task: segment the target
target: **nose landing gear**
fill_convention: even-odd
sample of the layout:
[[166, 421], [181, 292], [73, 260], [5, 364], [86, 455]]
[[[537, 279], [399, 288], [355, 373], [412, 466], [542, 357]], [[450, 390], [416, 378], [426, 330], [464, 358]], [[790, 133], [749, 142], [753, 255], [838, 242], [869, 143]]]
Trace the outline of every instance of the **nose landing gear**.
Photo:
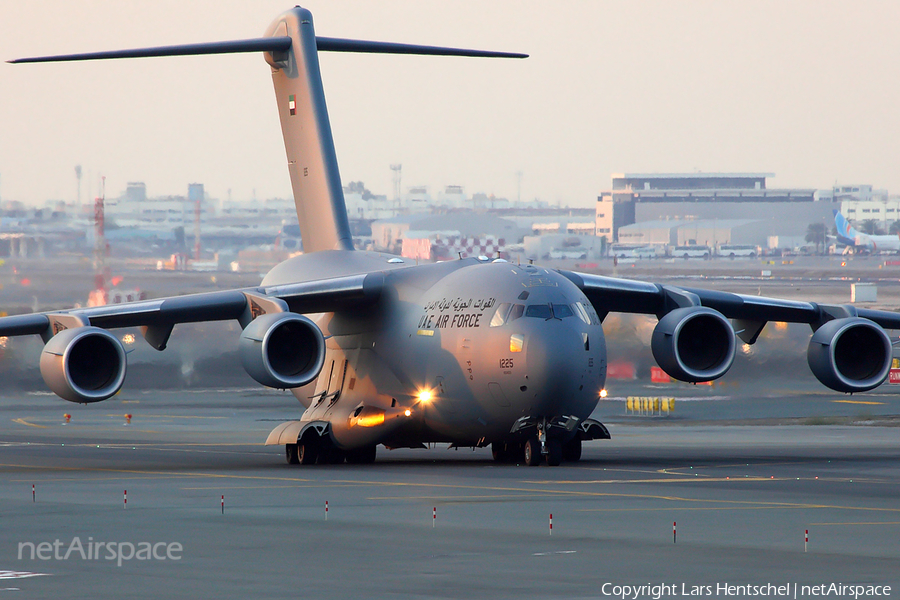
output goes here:
[[528, 466], [536, 466], [540, 464], [542, 456], [542, 446], [537, 437], [532, 436], [524, 443], [523, 450], [524, 463]]
[[582, 441], [597, 439], [610, 439], [607, 428], [599, 422], [592, 419], [586, 419], [580, 422], [574, 417], [557, 417], [555, 418], [521, 418], [509, 433], [519, 436], [526, 435], [524, 443], [510, 443], [496, 442], [492, 444], [494, 459], [498, 461], [514, 460], [517, 454], [526, 466], [535, 466], [545, 461], [549, 466], [557, 466], [564, 462], [578, 462], [582, 455]]

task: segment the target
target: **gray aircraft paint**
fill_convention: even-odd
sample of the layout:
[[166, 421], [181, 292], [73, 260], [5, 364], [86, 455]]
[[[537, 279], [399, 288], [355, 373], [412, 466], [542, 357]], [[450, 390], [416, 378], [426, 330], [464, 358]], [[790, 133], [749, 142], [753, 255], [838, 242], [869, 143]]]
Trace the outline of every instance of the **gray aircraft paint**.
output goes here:
[[[683, 373], [723, 373], [733, 361], [735, 325], [743, 342], [754, 343], [768, 320], [802, 322], [820, 331], [810, 345], [809, 364], [820, 381], [843, 392], [869, 389], [885, 380], [890, 357], [890, 342], [882, 328], [900, 328], [900, 317], [895, 313], [697, 290], [471, 258], [418, 266], [391, 255], [353, 251], [317, 58], [318, 51], [375, 52], [519, 58], [523, 55], [315, 37], [310, 11], [297, 7], [276, 18], [264, 38], [11, 61], [26, 62], [262, 51], [271, 68], [289, 169], [306, 254], [287, 260], [271, 270], [258, 287], [83, 309], [0, 318], [0, 335], [41, 335], [49, 342], [41, 358], [45, 381], [60, 395], [83, 402], [99, 401], [115, 393], [126, 363], [116, 363], [116, 339], [93, 329], [139, 326], [154, 349], [163, 350], [176, 323], [237, 319], [245, 329], [241, 339], [242, 356], [254, 361], [264, 338], [284, 350], [288, 369], [300, 368], [288, 358], [325, 357], [319, 375], [298, 379], [292, 391], [304, 409], [301, 419], [277, 426], [266, 442], [285, 445], [289, 462], [297, 462], [304, 451], [340, 450], [362, 463], [374, 459], [374, 445], [417, 447], [438, 441], [461, 445], [495, 445], [500, 457], [511, 448], [530, 456], [538, 443], [552, 465], [559, 462], [559, 445], [565, 442], [568, 459], [578, 460], [581, 440], [609, 437], [605, 427], [589, 419], [605, 382], [607, 359], [601, 320], [612, 310], [668, 317], [653, 335], [652, 348], [662, 364]], [[261, 332], [252, 324], [278, 323], [285, 316], [319, 350], [310, 354], [295, 346], [299, 336], [276, 338], [275, 328]], [[99, 378], [92, 355], [85, 355], [92, 347], [102, 349], [110, 362]], [[62, 341], [86, 338], [95, 345], [77, 348]], [[53, 336], [74, 327], [79, 335]], [[315, 324], [291, 315], [306, 314]]]
[[352, 251], [353, 243], [345, 206], [335, 150], [325, 102], [311, 12], [298, 7], [286, 12], [271, 25], [265, 35], [272, 37], [289, 36], [292, 40], [292, 49], [285, 52], [266, 52], [265, 57], [272, 69], [272, 75], [292, 186], [305, 252], [336, 249]]

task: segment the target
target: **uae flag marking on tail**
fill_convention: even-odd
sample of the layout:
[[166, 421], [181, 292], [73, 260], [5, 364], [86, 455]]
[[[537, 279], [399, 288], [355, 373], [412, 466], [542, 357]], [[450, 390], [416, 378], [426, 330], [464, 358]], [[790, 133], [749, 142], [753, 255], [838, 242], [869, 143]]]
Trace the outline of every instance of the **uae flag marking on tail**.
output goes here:
[[289, 100], [288, 104], [291, 117], [292, 116], [296, 115], [296, 110], [295, 95], [289, 95]]

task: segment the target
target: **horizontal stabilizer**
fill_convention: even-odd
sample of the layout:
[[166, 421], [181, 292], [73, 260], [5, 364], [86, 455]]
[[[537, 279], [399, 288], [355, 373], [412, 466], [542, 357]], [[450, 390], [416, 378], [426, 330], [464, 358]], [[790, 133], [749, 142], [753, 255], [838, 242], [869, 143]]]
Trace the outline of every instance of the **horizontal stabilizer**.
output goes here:
[[439, 47], [408, 44], [322, 37], [316, 37], [316, 43], [318, 51], [394, 54], [403, 54], [474, 57], [501, 58], [527, 58], [528, 54]]
[[[8, 63], [32, 63], [77, 61], [130, 58], [241, 53], [265, 51], [270, 52], [285, 52], [291, 48], [292, 40], [287, 36], [249, 39], [143, 48], [24, 58], [9, 60]], [[317, 50], [335, 52], [430, 55], [499, 58], [528, 58], [527, 54], [464, 49], [323, 37], [316, 37]]]
[[250, 39], [143, 48], [63, 55], [23, 58], [6, 61], [10, 63], [24, 63], [57, 62], [90, 60], [171, 56], [240, 53], [264, 51], [274, 52], [279, 51], [283, 52], [289, 50], [292, 44], [291, 37], [270, 37]]

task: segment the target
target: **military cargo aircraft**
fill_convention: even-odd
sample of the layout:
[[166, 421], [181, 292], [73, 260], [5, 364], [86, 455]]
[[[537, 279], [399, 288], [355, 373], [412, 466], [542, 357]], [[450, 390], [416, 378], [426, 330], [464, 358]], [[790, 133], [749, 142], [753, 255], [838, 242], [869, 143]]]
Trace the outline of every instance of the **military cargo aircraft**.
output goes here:
[[869, 390], [885, 381], [891, 362], [891, 342], [884, 329], [900, 328], [900, 314], [842, 306], [763, 298], [521, 265], [484, 257], [417, 265], [393, 255], [354, 251], [319, 70], [318, 51], [367, 52], [521, 58], [525, 55], [316, 37], [311, 12], [297, 6], [274, 19], [264, 38], [16, 60], [12, 63], [262, 51], [271, 70], [305, 253], [275, 266], [256, 287], [0, 319], [0, 336], [41, 335], [45, 343], [39, 366], [47, 387], [64, 399], [79, 403], [99, 402], [118, 393], [126, 377], [126, 352], [110, 329], [139, 326], [151, 347], [164, 351], [175, 324], [236, 319], [243, 328], [238, 344], [244, 369], [263, 386], [291, 390], [305, 410], [297, 421], [280, 424], [266, 442], [284, 446], [288, 463], [374, 462], [378, 444], [391, 448], [418, 447], [437, 442], [469, 447], [492, 447], [495, 459], [536, 464], [579, 460], [584, 440], [609, 438], [608, 429], [590, 417], [605, 383], [607, 360], [602, 321], [613, 311], [655, 315], [659, 319], [651, 338], [652, 353], [662, 369], [679, 381], [706, 382], [724, 376], [734, 361], [736, 338], [753, 345], [768, 321], [809, 323], [814, 332], [808, 347], [808, 366], [823, 384], [842, 393]]

